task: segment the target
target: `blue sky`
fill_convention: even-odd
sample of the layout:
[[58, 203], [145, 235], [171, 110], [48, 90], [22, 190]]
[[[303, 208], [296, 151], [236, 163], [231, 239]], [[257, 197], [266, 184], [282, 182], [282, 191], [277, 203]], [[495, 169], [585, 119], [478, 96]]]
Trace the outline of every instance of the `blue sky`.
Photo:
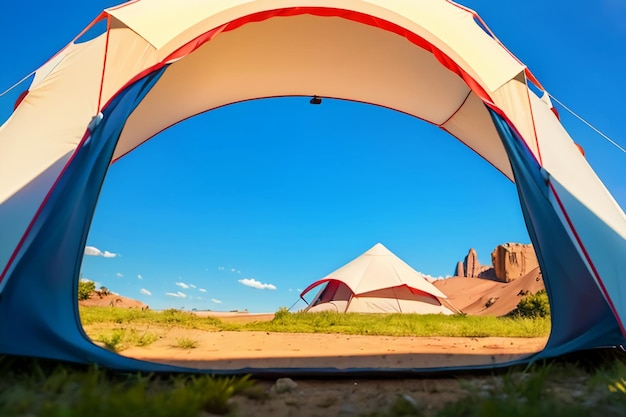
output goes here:
[[[142, 300], [155, 308], [175, 307], [221, 310], [246, 309], [262, 313], [294, 304], [300, 290], [380, 242], [418, 270], [436, 277], [450, 275], [471, 246], [477, 249], [481, 263], [489, 263], [492, 249], [501, 242], [529, 242], [513, 184], [458, 142], [433, 126], [392, 111], [359, 104], [327, 100], [320, 106], [309, 106], [307, 98], [284, 98], [243, 103], [209, 112], [169, 129], [112, 166], [104, 186], [88, 240], [89, 253], [101, 256], [84, 256], [83, 275], [119, 294]], [[623, 0], [524, 2], [525, 9], [503, 2], [466, 0], [463, 4], [477, 11], [499, 38], [535, 74], [550, 93], [617, 142], [626, 145], [623, 131], [626, 57], [626, 4]], [[0, 91], [7, 88], [40, 65], [81, 31], [102, 9], [118, 1], [69, 1], [59, 7], [50, 2], [10, 2], [0, 15], [0, 50], [5, 64], [0, 70]], [[626, 207], [626, 156], [560, 107], [563, 122], [573, 138], [585, 148], [588, 160], [622, 207]], [[5, 116], [19, 90], [0, 98], [0, 119]]]

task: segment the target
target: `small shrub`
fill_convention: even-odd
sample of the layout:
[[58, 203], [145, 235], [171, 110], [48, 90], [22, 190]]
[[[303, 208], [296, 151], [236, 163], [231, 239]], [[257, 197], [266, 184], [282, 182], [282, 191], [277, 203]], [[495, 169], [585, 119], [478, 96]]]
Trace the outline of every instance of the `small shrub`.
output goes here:
[[285, 307], [280, 307], [276, 312], [274, 316], [274, 320], [277, 322], [279, 322], [285, 319], [291, 314], [287, 308]]
[[95, 338], [95, 340], [100, 342], [104, 344], [106, 348], [114, 352], [118, 352], [124, 349], [125, 347], [122, 342], [126, 332], [122, 329], [115, 329], [109, 334], [102, 334]]
[[527, 295], [522, 298], [515, 309], [509, 313], [509, 316], [514, 317], [537, 318], [550, 317], [550, 308], [548, 296], [545, 290], [541, 290], [536, 293]]
[[159, 336], [153, 332], [145, 331], [141, 333], [135, 329], [129, 328], [116, 328], [109, 331], [102, 332], [93, 337], [94, 340], [102, 343], [108, 349], [115, 352], [119, 352], [132, 346], [146, 347], [158, 340]]
[[192, 387], [199, 392], [205, 393], [201, 399], [203, 411], [210, 414], [218, 415], [233, 414], [228, 400], [234, 395], [240, 393], [244, 395], [254, 388], [254, 382], [250, 380], [248, 375], [243, 377], [209, 378], [196, 379], [191, 383]]
[[159, 337], [154, 333], [150, 332], [146, 332], [142, 334], [141, 334], [137, 340], [136, 341], [135, 345], [140, 347], [144, 347], [149, 345], [156, 341]]
[[78, 300], [81, 301], [89, 299], [93, 291], [95, 291], [95, 283], [92, 281], [86, 281], [80, 280], [78, 283]]
[[198, 342], [195, 340], [188, 338], [181, 338], [177, 339], [176, 347], [180, 348], [181, 349], [193, 349], [197, 347]]

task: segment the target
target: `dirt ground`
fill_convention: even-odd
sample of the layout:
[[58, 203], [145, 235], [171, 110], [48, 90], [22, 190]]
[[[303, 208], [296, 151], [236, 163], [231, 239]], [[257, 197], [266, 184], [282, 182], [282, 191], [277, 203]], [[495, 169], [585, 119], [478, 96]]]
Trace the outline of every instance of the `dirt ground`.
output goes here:
[[[236, 414], [243, 417], [260, 416], [285, 417], [363, 416], [375, 412], [385, 415], [399, 399], [409, 402], [425, 416], [432, 416], [447, 403], [458, 401], [466, 392], [459, 380], [452, 378], [426, 379], [421, 378], [403, 379], [337, 379], [315, 380], [294, 378], [295, 387], [286, 392], [276, 393], [276, 383], [268, 380], [258, 382], [261, 388], [268, 394], [267, 398], [261, 400], [238, 396], [232, 399]], [[478, 377], [473, 379], [473, 383], [484, 384], [488, 382], [488, 377]]]
[[[542, 349], [546, 342], [546, 338], [467, 338], [363, 336], [331, 334], [296, 334], [261, 332], [210, 332], [186, 329], [172, 329], [166, 336], [146, 347], [135, 347], [124, 350], [119, 354], [148, 361], [171, 364], [198, 369], [260, 371], [270, 368], [282, 368], [282, 371], [266, 374], [256, 382], [264, 394], [262, 399], [239, 396], [232, 399], [238, 416], [306, 417], [325, 416], [362, 416], [375, 411], [386, 412], [398, 400], [411, 403], [426, 416], [433, 415], [447, 403], [456, 401], [467, 392], [458, 379], [449, 376], [441, 377], [419, 373], [413, 377], [405, 372], [396, 377], [392, 371], [421, 368], [429, 369], [470, 365], [489, 365], [507, 362], [527, 356]], [[183, 349], [176, 347], [176, 341], [184, 338], [195, 342], [195, 348]], [[334, 375], [317, 375], [312, 378], [307, 369], [335, 370]], [[480, 386], [489, 382], [488, 373], [483, 376], [471, 377], [471, 382]], [[373, 373], [357, 375], [350, 373], [351, 368], [369, 369]], [[246, 317], [232, 317], [231, 320], [246, 320]], [[291, 381], [277, 381], [283, 377], [290, 377]]]
[[[353, 368], [396, 369], [434, 368], [499, 364], [519, 359], [541, 350], [547, 340], [543, 338], [507, 338], [497, 337], [475, 338], [449, 337], [399, 337], [331, 334], [250, 332], [210, 332], [198, 330], [174, 328], [164, 337], [146, 347], [132, 347], [121, 352], [122, 355], [153, 362], [172, 364], [189, 368], [230, 370], [280, 368], [334, 368], [342, 370]], [[178, 340], [189, 340], [195, 343], [195, 348], [182, 349], [176, 345]]]

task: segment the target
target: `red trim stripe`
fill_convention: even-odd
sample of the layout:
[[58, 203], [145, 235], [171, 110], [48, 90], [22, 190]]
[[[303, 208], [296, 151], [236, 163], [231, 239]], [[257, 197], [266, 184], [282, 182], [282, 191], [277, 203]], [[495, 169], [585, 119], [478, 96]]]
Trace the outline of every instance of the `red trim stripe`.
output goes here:
[[63, 175], [71, 164], [77, 153], [77, 150], [81, 148], [91, 133], [87, 129], [79, 144], [53, 183], [36, 212], [11, 256], [8, 261], [4, 269], [0, 275], [0, 282], [1, 284], [11, 266], [18, 254], [35, 224], [36, 220], [38, 219]]
[[492, 102], [491, 98], [484, 88], [454, 61], [444, 53], [422, 37], [394, 23], [369, 15], [360, 12], [336, 8], [318, 7], [294, 7], [260, 12], [245, 16], [224, 24], [201, 35], [177, 49], [164, 59], [165, 63], [179, 59], [189, 54], [221, 33], [236, 29], [248, 23], [258, 22], [275, 17], [295, 16], [307, 14], [322, 17], [337, 17], [371, 26], [376, 27], [403, 37], [417, 46], [432, 53], [443, 66], [461, 77], [466, 83], [483, 101]]
[[13, 110], [15, 111], [19, 106], [28, 94], [29, 92], [29, 90], [28, 89], [20, 93], [14, 104], [14, 106]]
[[622, 333], [626, 338], [626, 329], [609, 295], [607, 290], [602, 281], [599, 273], [584, 245], [565, 208], [552, 182], [549, 182], [550, 189], [556, 200], [563, 215], [567, 222], [569, 227], [577, 242], [586, 260], [591, 268], [597, 283], [600, 288], [602, 293], [618, 323], [618, 324]]

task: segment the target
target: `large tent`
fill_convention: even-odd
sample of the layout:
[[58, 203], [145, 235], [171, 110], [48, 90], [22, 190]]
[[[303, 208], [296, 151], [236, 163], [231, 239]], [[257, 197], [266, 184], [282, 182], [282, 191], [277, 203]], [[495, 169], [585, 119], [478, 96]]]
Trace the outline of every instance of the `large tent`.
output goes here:
[[346, 313], [405, 313], [428, 314], [453, 314], [452, 310], [443, 305], [441, 299], [448, 298], [421, 274], [400, 259], [381, 243], [377, 244], [350, 262], [310, 285], [301, 292], [301, 298], [311, 291], [318, 287], [318, 292], [304, 311], [313, 312], [328, 311]]
[[624, 344], [626, 336], [626, 217], [560, 123], [545, 90], [528, 69], [503, 46], [474, 12], [447, 0], [146, 0], [129, 2], [103, 11], [92, 23], [106, 22], [105, 32], [90, 39], [72, 42], [37, 70], [27, 91], [21, 96], [12, 115], [0, 129], [0, 354], [20, 354], [86, 363], [93, 362], [120, 369], [163, 370], [174, 368], [127, 359], [94, 345], [81, 330], [76, 299], [80, 265], [98, 195], [110, 164], [162, 131], [184, 119], [221, 106], [257, 98], [292, 96], [319, 96], [363, 102], [396, 110], [436, 125], [458, 139], [515, 182], [528, 231], [537, 253], [552, 308], [552, 333], [544, 350], [532, 358], [552, 356], [583, 349]]

